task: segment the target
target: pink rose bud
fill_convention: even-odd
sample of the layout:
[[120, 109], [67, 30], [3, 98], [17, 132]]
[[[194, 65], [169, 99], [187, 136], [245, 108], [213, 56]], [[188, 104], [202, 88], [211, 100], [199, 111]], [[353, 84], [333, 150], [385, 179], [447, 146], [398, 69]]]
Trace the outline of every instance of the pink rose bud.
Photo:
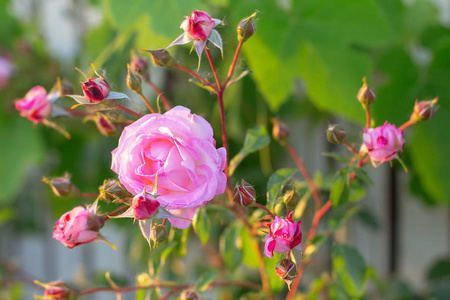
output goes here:
[[344, 129], [341, 126], [334, 124], [331, 125], [330, 124], [327, 130], [327, 139], [330, 143], [335, 144], [340, 144], [344, 141], [346, 137], [346, 133]]
[[117, 131], [116, 127], [112, 121], [105, 115], [101, 113], [97, 113], [95, 117], [94, 118], [96, 126], [100, 133], [106, 136], [110, 136], [111, 135]]
[[143, 77], [145, 81], [150, 81], [150, 75], [148, 70], [149, 64], [147, 59], [143, 57], [136, 55], [133, 51], [132, 56], [132, 58], [130, 64], [131, 70], [137, 74], [138, 74]]
[[289, 136], [290, 135], [290, 131], [289, 126], [285, 123], [276, 118], [272, 118], [271, 120], [273, 124], [272, 135], [274, 139], [280, 142], [285, 142]]
[[99, 187], [100, 197], [102, 199], [106, 201], [107, 202], [111, 202], [119, 200], [123, 200], [132, 196], [125, 188], [120, 182], [114, 179], [108, 179], [104, 181], [103, 185]]
[[402, 150], [405, 140], [403, 137], [403, 132], [401, 129], [397, 129], [394, 125], [388, 124], [386, 120], [384, 125], [374, 128], [364, 129], [363, 137], [364, 143], [367, 148], [368, 153], [374, 166], [384, 162], [389, 161], [397, 157], [397, 152]]
[[89, 206], [87, 209], [80, 206], [78, 206], [63, 215], [56, 223], [54, 227], [53, 237], [62, 243], [67, 247], [71, 249], [79, 245], [89, 243], [97, 239], [98, 237], [100, 228], [104, 225], [104, 218], [95, 214], [95, 209]]
[[13, 65], [9, 59], [0, 56], [0, 89], [1, 89], [7, 86], [12, 75], [13, 71]]
[[149, 194], [145, 192], [141, 192], [143, 193], [138, 194], [133, 198], [132, 202], [133, 214], [135, 219], [140, 220], [145, 220], [153, 217], [157, 212], [160, 204], [153, 195]]
[[418, 123], [416, 122], [427, 120], [433, 117], [437, 109], [438, 108], [433, 106], [438, 102], [438, 98], [428, 101], [422, 101], [418, 102], [417, 99], [414, 107], [414, 111], [409, 120], [413, 123]]
[[195, 40], [205, 41], [209, 36], [211, 32], [216, 25], [214, 20], [210, 16], [210, 15], [204, 12], [195, 10], [192, 14], [183, 21], [180, 28], [184, 30], [186, 35], [191, 38]]
[[36, 124], [49, 117], [50, 117], [52, 109], [52, 103], [48, 99], [46, 90], [41, 86], [36, 86], [31, 89], [25, 96], [26, 97], [20, 100], [15, 103], [16, 109], [21, 111], [20, 115], [27, 118], [31, 121]]
[[168, 235], [168, 234], [167, 230], [165, 226], [161, 224], [156, 224], [152, 226], [150, 234], [151, 240], [156, 243], [159, 243], [167, 239]]
[[70, 287], [67, 286], [64, 282], [60, 281], [49, 282], [45, 290], [43, 299], [71, 299], [72, 295], [72, 291]]
[[254, 204], [256, 200], [256, 192], [253, 187], [253, 186], [248, 183], [244, 180], [242, 179], [240, 185], [236, 184], [234, 191], [233, 198], [235, 203], [240, 206], [245, 207], [246, 207], [250, 206]]
[[253, 13], [252, 15], [240, 21], [237, 28], [238, 37], [238, 41], [240, 42], [244, 42], [249, 38], [255, 33], [256, 29], [255, 25], [252, 19], [256, 16], [256, 13]]
[[166, 49], [158, 49], [156, 50], [143, 50], [151, 54], [152, 59], [152, 63], [156, 66], [169, 67], [176, 65], [176, 61], [175, 60]]
[[93, 77], [95, 78], [91, 78], [87, 81], [82, 83], [82, 87], [85, 98], [88, 102], [93, 103], [97, 103], [101, 102], [107, 98], [109, 94], [110, 90], [109, 84], [108, 83], [105, 78], [101, 77]]
[[280, 217], [276, 216], [273, 222], [268, 225], [270, 231], [266, 238], [265, 243], [265, 247], [264, 254], [269, 258], [273, 257], [273, 253], [284, 253], [289, 251], [294, 248], [301, 249], [300, 244], [302, 240], [302, 234], [300, 226], [301, 221], [297, 222], [298, 223], [293, 222], [292, 217], [293, 212], [291, 212], [287, 219], [281, 219]]
[[281, 259], [277, 264], [275, 270], [278, 277], [283, 280], [287, 281], [291, 281], [295, 278], [297, 277], [297, 268], [295, 263], [289, 259]]
[[370, 88], [366, 82], [366, 78], [364, 76], [363, 81], [363, 85], [360, 89], [357, 95], [357, 98], [360, 103], [361, 103], [364, 109], [368, 109], [370, 106], [374, 101], [376, 96], [374, 91]]
[[80, 193], [79, 189], [71, 182], [70, 175], [66, 173], [64, 176], [51, 178], [43, 177], [42, 181], [47, 184], [51, 187], [54, 194], [60, 197], [77, 197], [81, 194]]

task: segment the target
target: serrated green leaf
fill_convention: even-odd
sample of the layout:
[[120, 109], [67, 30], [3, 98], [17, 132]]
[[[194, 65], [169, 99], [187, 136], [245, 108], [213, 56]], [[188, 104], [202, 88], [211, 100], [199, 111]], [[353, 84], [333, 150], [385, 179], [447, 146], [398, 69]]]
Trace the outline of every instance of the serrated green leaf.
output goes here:
[[267, 206], [273, 209], [276, 203], [276, 201], [281, 194], [283, 188], [286, 183], [294, 176], [297, 171], [296, 169], [288, 168], [284, 168], [278, 170], [274, 173], [272, 175], [269, 179], [267, 189]]
[[198, 279], [195, 286], [195, 290], [199, 292], [204, 292], [211, 283], [214, 282], [214, 281], [220, 272], [219, 270], [211, 270], [202, 274]]
[[202, 244], [206, 244], [209, 238], [211, 226], [210, 221], [210, 219], [209, 219], [205, 208], [199, 208], [197, 212], [195, 216], [194, 215], [193, 226], [195, 231], [199, 237]]
[[222, 234], [220, 238], [220, 249], [224, 259], [226, 265], [232, 272], [239, 266], [242, 259], [242, 244], [241, 234], [242, 226], [240, 222], [234, 222], [228, 226]]
[[344, 164], [348, 164], [350, 160], [350, 159], [340, 154], [333, 152], [323, 152], [322, 155], [325, 156], [330, 157]]

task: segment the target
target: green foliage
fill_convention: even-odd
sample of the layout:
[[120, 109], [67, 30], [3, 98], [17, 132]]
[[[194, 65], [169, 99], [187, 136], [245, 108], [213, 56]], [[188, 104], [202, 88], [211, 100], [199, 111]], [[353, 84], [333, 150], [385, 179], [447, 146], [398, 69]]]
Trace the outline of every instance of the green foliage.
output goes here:
[[277, 202], [278, 197], [281, 195], [283, 187], [287, 184], [290, 179], [294, 176], [297, 170], [288, 168], [284, 168], [279, 170], [272, 174], [272, 175], [269, 179], [267, 186], [267, 206], [273, 209]]
[[333, 183], [331, 189], [330, 196], [330, 200], [333, 205], [335, 208], [343, 205], [348, 202], [349, 194], [349, 183], [348, 185], [349, 178], [349, 174], [348, 169], [344, 169], [339, 172], [338, 173], [333, 180]]
[[232, 272], [239, 266], [242, 259], [242, 254], [243, 242], [241, 236], [242, 225], [238, 220], [228, 226], [225, 230], [221, 236], [220, 243], [220, 249], [224, 259], [226, 265]]
[[194, 217], [193, 222], [193, 227], [195, 231], [199, 237], [202, 244], [206, 244], [208, 242], [211, 226], [210, 219], [208, 216], [205, 208], [200, 208]]
[[199, 291], [200, 292], [204, 292], [211, 283], [215, 280], [218, 275], [220, 271], [221, 270], [211, 270], [202, 274], [198, 279], [195, 286], [195, 290]]

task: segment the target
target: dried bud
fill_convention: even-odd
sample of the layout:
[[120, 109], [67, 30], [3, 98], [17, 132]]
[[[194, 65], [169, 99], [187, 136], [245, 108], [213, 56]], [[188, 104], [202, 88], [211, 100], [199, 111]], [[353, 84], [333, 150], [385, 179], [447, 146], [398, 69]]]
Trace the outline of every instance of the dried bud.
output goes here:
[[370, 108], [371, 103], [373, 103], [375, 99], [376, 96], [374, 91], [369, 87], [366, 81], [366, 79], [364, 76], [363, 81], [363, 85], [360, 89], [357, 95], [357, 98], [362, 105], [364, 109], [366, 109]]
[[148, 61], [146, 58], [136, 55], [133, 50], [132, 55], [132, 57], [130, 65], [131, 70], [137, 74], [138, 74], [143, 77], [146, 81], [150, 81], [150, 75], [148, 69]]
[[280, 142], [284, 142], [288, 138], [290, 134], [290, 130], [287, 124], [283, 122], [278, 119], [274, 118], [270, 119], [273, 123], [273, 127], [272, 134], [274, 139]]
[[438, 100], [437, 96], [435, 99], [427, 101], [421, 101], [419, 102], [416, 100], [413, 113], [410, 118], [410, 120], [413, 124], [422, 121], [427, 120], [433, 117], [438, 107], [434, 107]]
[[94, 118], [95, 123], [100, 133], [106, 136], [109, 136], [116, 132], [116, 128], [115, 126], [107, 116], [101, 113], [97, 112], [95, 117]]
[[286, 192], [283, 197], [283, 201], [288, 209], [290, 211], [294, 210], [297, 205], [299, 202], [299, 197], [297, 193], [293, 190]]
[[283, 280], [289, 284], [293, 279], [297, 277], [297, 269], [295, 263], [289, 259], [281, 259], [277, 264], [275, 270], [278, 277]]
[[184, 290], [180, 295], [180, 296], [179, 300], [199, 300], [201, 299], [199, 295], [194, 291], [190, 290]]
[[157, 66], [170, 67], [174, 66], [177, 62], [173, 59], [168, 51], [164, 49], [158, 49], [156, 50], [145, 50], [143, 51], [149, 52], [152, 58], [152, 60], [153, 64]]
[[40, 299], [46, 300], [63, 299], [74, 299], [75, 293], [76, 295], [76, 290], [73, 289], [65, 284], [64, 282], [60, 281], [55, 281], [47, 283], [41, 283], [37, 281], [35, 281], [35, 283], [45, 288], [44, 295], [42, 296], [34, 296]]
[[168, 235], [168, 234], [167, 230], [165, 226], [161, 224], [154, 224], [151, 230], [150, 236], [152, 241], [156, 243], [159, 243], [167, 239]]
[[102, 199], [108, 202], [112, 202], [117, 200], [121, 200], [132, 196], [119, 181], [112, 179], [108, 179], [106, 180], [105, 180], [103, 185], [99, 187], [100, 197]]
[[127, 64], [128, 71], [127, 80], [127, 84], [128, 88], [129, 88], [138, 94], [142, 94], [141, 79], [141, 78], [131, 71], [130, 66], [131, 65]]
[[136, 195], [132, 200], [132, 205], [134, 218], [138, 220], [145, 220], [153, 217], [157, 212], [160, 204], [153, 195], [147, 193], [144, 191], [141, 193]]
[[240, 42], [244, 42], [254, 34], [256, 30], [255, 24], [254, 24], [252, 19], [256, 16], [256, 12], [250, 16], [240, 21], [237, 28], [238, 37], [238, 41]]
[[43, 177], [42, 181], [50, 185], [54, 194], [60, 197], [76, 197], [80, 195], [80, 192], [78, 188], [72, 183], [70, 179], [70, 176], [67, 172], [64, 176], [60, 177], [55, 177], [51, 178]]
[[91, 78], [87, 81], [82, 83], [82, 87], [85, 98], [88, 102], [93, 103], [97, 103], [101, 102], [107, 98], [109, 94], [110, 90], [109, 84], [108, 83], [105, 78], [101, 77], [93, 77], [95, 78]]
[[327, 133], [327, 139], [330, 143], [335, 144], [340, 144], [345, 140], [346, 134], [345, 130], [340, 126], [336, 124], [332, 124], [328, 126]]
[[241, 185], [237, 184], [236, 185], [234, 191], [233, 198], [235, 203], [243, 207], [247, 207], [252, 205], [255, 203], [256, 199], [256, 193], [252, 185], [251, 185], [244, 180], [242, 178], [241, 183]]

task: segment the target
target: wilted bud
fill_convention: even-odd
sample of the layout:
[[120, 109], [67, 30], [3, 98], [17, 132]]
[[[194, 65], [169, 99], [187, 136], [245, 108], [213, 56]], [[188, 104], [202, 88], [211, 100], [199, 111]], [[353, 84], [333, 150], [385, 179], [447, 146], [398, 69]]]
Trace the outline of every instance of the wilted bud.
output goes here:
[[112, 179], [108, 179], [106, 180], [105, 180], [103, 185], [99, 187], [100, 197], [102, 199], [108, 202], [112, 202], [117, 200], [121, 200], [132, 196], [119, 181]]
[[148, 61], [146, 58], [136, 55], [133, 50], [132, 55], [132, 57], [130, 65], [131, 70], [136, 73], [143, 77], [146, 81], [150, 81], [150, 75], [148, 69]]
[[332, 124], [328, 126], [327, 133], [327, 139], [330, 143], [335, 144], [340, 144], [345, 140], [346, 134], [345, 130], [340, 126], [336, 124]]
[[254, 34], [256, 30], [255, 24], [254, 24], [252, 19], [256, 16], [256, 12], [250, 16], [240, 21], [237, 28], [238, 37], [238, 41], [240, 42], [244, 42]]
[[36, 298], [45, 300], [64, 299], [74, 299], [74, 297], [76, 293], [76, 291], [65, 284], [64, 282], [60, 281], [55, 281], [47, 283], [40, 283], [39, 281], [35, 281], [35, 283], [45, 288], [44, 295], [42, 296], [35, 296]]
[[242, 179], [241, 181], [241, 185], [237, 184], [236, 185], [234, 190], [233, 199], [236, 204], [242, 206], [242, 207], [246, 207], [250, 206], [254, 204], [256, 200], [256, 192], [253, 187], [253, 186], [248, 183], [244, 180]]
[[283, 122], [278, 119], [274, 118], [271, 119], [271, 120], [273, 124], [272, 134], [274, 139], [280, 142], [284, 142], [289, 136], [290, 134], [290, 130], [287, 124]]
[[411, 123], [415, 123], [429, 119], [433, 117], [438, 107], [434, 107], [438, 100], [437, 96], [435, 99], [428, 101], [421, 101], [419, 102], [416, 100], [413, 113], [410, 118]]
[[283, 197], [283, 201], [288, 209], [289, 210], [291, 211], [292, 210], [296, 207], [299, 202], [299, 197], [297, 193], [293, 190], [286, 192]]
[[363, 85], [360, 89], [357, 95], [357, 98], [362, 105], [364, 109], [368, 109], [370, 106], [374, 101], [376, 96], [374, 91], [369, 87], [366, 81], [366, 79], [364, 76], [363, 81]]
[[157, 212], [160, 204], [153, 195], [147, 193], [144, 191], [141, 193], [136, 195], [132, 200], [132, 205], [134, 218], [138, 220], [145, 220], [153, 217]]
[[141, 78], [132, 72], [128, 63], [127, 65], [128, 71], [127, 80], [127, 84], [128, 88], [129, 88], [138, 94], [142, 94], [141, 79]]
[[168, 234], [167, 230], [165, 226], [161, 224], [154, 224], [151, 229], [150, 236], [151, 240], [156, 243], [159, 243], [167, 239], [168, 235]]
[[115, 126], [107, 116], [101, 113], [97, 112], [95, 117], [94, 118], [95, 123], [100, 133], [106, 136], [109, 136], [116, 132], [116, 128]]
[[108, 83], [105, 78], [101, 77], [93, 77], [95, 78], [91, 78], [87, 81], [82, 83], [82, 87], [85, 98], [88, 102], [93, 103], [97, 103], [101, 102], [107, 98], [109, 94], [110, 90], [109, 84]]
[[180, 295], [180, 296], [179, 300], [199, 300], [201, 299], [199, 295], [194, 291], [190, 290], [184, 290]]
[[55, 177], [51, 178], [43, 177], [42, 181], [49, 185], [54, 193], [56, 195], [60, 197], [76, 197], [80, 195], [80, 192], [78, 188], [72, 183], [70, 179], [70, 175], [66, 173], [64, 176], [60, 177]]
[[277, 264], [275, 270], [278, 277], [283, 280], [289, 284], [293, 279], [297, 277], [297, 269], [295, 263], [289, 259], [281, 259]]
[[152, 60], [153, 64], [157, 66], [170, 67], [174, 66], [176, 63], [175, 59], [173, 59], [168, 51], [164, 49], [158, 49], [156, 50], [145, 50], [143, 51], [149, 52], [152, 58]]

